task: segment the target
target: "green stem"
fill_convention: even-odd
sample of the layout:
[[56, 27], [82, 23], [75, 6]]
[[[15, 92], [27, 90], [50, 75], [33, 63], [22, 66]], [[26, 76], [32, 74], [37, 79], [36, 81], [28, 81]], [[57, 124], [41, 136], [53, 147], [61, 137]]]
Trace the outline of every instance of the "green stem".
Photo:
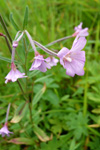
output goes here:
[[8, 31], [5, 23], [0, 13], [0, 21], [8, 37], [11, 43], [12, 43], [12, 39]]
[[8, 39], [6, 35], [3, 35], [5, 39], [10, 52], [11, 53], [12, 53], [12, 49], [9, 43]]
[[[86, 70], [86, 73], [85, 82], [86, 80], [85, 85], [84, 98], [83, 113], [83, 115], [86, 116], [88, 104], [87, 103], [87, 97], [88, 85], [88, 70]], [[87, 66], [87, 60], [86, 62], [86, 66]], [[87, 68], [88, 67], [86, 67], [86, 68]]]
[[30, 100], [29, 102], [29, 106], [30, 116], [30, 120], [33, 126], [33, 124], [32, 113], [32, 109], [31, 105], [32, 107]]
[[27, 97], [26, 97], [23, 89], [18, 79], [17, 82], [22, 92], [24, 98], [27, 102]]
[[[25, 73], [27, 76], [27, 49], [25, 39], [24, 37], [23, 40], [25, 51]], [[33, 125], [32, 112], [32, 104], [31, 106], [32, 102], [31, 97], [29, 97], [29, 107], [30, 117], [30, 121]], [[27, 91], [27, 82], [28, 78], [26, 78], [26, 93]], [[30, 95], [29, 94], [29, 96], [30, 96]]]
[[[25, 39], [24, 37], [23, 40], [25, 51], [25, 73], [27, 77], [27, 49]], [[27, 91], [27, 82], [28, 78], [26, 78], [26, 93]]]

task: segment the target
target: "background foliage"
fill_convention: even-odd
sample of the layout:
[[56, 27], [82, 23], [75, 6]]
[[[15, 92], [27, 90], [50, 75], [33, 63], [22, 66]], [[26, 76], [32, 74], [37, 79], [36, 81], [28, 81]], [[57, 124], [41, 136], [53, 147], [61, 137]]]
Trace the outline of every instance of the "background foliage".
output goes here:
[[[4, 78], [10, 69], [10, 61], [11, 55], [3, 37], [0, 37], [0, 98], [0, 128], [5, 120], [6, 111], [8, 103], [11, 101], [12, 105], [9, 118], [9, 126], [10, 130], [14, 132], [14, 134], [8, 138], [4, 138], [0, 137], [0, 150], [13, 150], [14, 148], [17, 150], [25, 149], [26, 150], [73, 150], [100, 150], [100, 74], [100, 26], [100, 0], [90, 0], [92, 1], [84, 0], [83, 1], [77, 0], [49, 0], [51, 1], [43, 0], [3, 0], [5, 1], [0, 0], [0, 10], [3, 17], [5, 21], [10, 34], [13, 40], [18, 29], [19, 30], [23, 30], [23, 26], [24, 16], [26, 5], [28, 5], [29, 11], [28, 24], [26, 28], [35, 40], [45, 45], [52, 41], [68, 35], [71, 35], [74, 31], [74, 27], [78, 25], [81, 22], [83, 22], [83, 27], [89, 27], [89, 35], [87, 38], [87, 44], [85, 48], [87, 60], [85, 66], [85, 73], [84, 77], [76, 76], [73, 78], [66, 75], [65, 71], [60, 64], [45, 73], [42, 73], [38, 71], [28, 72], [29, 67], [30, 68], [34, 54], [29, 45], [26, 49], [30, 48], [27, 57], [27, 73], [29, 76], [27, 80], [28, 84], [26, 88], [26, 79], [20, 80], [20, 81], [26, 92], [33, 102], [32, 107], [33, 127], [30, 123], [29, 117], [28, 104], [26, 104], [25, 108], [22, 112], [20, 116], [16, 116], [19, 114], [19, 110], [23, 108], [24, 103], [24, 99], [18, 86], [16, 82], [5, 85], [5, 81]], [[16, 58], [17, 64], [20, 70], [24, 72], [25, 67], [25, 48], [22, 39], [22, 41], [17, 49], [17, 54]], [[70, 39], [56, 44], [50, 48], [58, 51], [64, 46], [70, 48], [73, 41], [73, 39]], [[0, 23], [0, 32], [5, 33]], [[20, 117], [16, 119], [18, 123], [12, 123], [16, 120], [15, 116]], [[24, 40], [28, 43], [27, 39], [24, 36]], [[45, 142], [50, 139], [51, 137], [51, 141]], [[17, 138], [14, 142], [14, 138]], [[45, 54], [40, 50], [41, 53]]]

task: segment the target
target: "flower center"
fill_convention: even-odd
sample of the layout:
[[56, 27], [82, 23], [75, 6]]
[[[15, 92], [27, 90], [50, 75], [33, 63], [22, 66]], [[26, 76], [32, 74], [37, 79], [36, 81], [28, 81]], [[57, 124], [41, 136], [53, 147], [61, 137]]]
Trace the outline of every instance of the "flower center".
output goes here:
[[72, 61], [72, 57], [71, 59], [70, 55], [66, 55], [63, 59], [63, 61], [73, 62]]

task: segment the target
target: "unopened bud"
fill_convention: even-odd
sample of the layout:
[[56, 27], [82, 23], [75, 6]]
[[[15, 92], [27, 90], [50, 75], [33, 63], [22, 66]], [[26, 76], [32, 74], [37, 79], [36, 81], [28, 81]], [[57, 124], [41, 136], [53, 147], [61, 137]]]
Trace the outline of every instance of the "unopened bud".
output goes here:
[[12, 46], [15, 48], [18, 46], [18, 42], [16, 41], [14, 41]]
[[0, 36], [4, 36], [3, 33], [0, 33]]

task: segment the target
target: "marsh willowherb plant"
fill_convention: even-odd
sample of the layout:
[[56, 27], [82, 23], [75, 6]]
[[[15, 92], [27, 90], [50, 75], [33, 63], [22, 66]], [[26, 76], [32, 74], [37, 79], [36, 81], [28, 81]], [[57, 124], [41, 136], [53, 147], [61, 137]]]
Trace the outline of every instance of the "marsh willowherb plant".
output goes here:
[[[48, 44], [48, 45], [44, 46], [38, 42], [33, 38], [31, 36], [27, 30], [19, 31], [17, 33], [13, 42], [12, 43], [12, 48], [11, 48], [6, 36], [1, 33], [0, 32], [0, 36], [4, 36], [6, 38], [6, 42], [11, 53], [11, 70], [5, 78], [6, 79], [5, 83], [17, 81], [22, 92], [24, 98], [27, 103], [29, 103], [30, 116], [30, 120], [33, 126], [32, 113], [31, 105], [32, 103], [33, 102], [29, 101], [28, 97], [25, 93], [22, 86], [19, 81], [18, 79], [21, 78], [27, 78], [27, 70], [26, 68], [25, 73], [21, 73], [17, 68], [14, 61], [15, 57], [16, 49], [17, 48], [20, 41], [21, 40], [22, 40], [24, 35], [26, 35], [32, 47], [34, 54], [34, 59], [30, 69], [28, 68], [29, 71], [38, 70], [42, 71], [40, 72], [45, 72], [48, 70], [46, 69], [51, 69], [51, 67], [56, 66], [60, 59], [60, 63], [66, 70], [66, 74], [72, 77], [76, 76], [74, 75], [76, 74], [80, 76], [83, 76], [84, 74], [85, 56], [85, 51], [82, 51], [85, 45], [86, 45], [86, 41], [85, 36], [88, 36], [88, 28], [82, 29], [82, 23], [79, 23], [81, 24], [76, 27], [75, 28], [75, 33], [70, 36], [59, 39]], [[47, 48], [47, 47], [49, 44], [49, 46], [61, 41], [73, 37], [75, 37], [74, 41], [70, 50], [68, 48], [64, 47], [57, 53]], [[13, 133], [8, 130], [7, 124], [8, 126], [8, 122], [6, 121], [3, 127], [1, 128], [0, 133], [3, 136], [7, 135], [8, 137], [10, 133]], [[37, 50], [36, 45], [49, 55], [50, 56], [46, 58], [41, 54]], [[45, 85], [42, 91], [43, 93], [45, 90]], [[19, 113], [19, 116], [22, 111], [22, 109]], [[38, 102], [38, 100], [35, 101]], [[26, 76], [25, 74], [26, 72]], [[26, 89], [27, 91], [27, 88]], [[26, 103], [25, 104], [26, 106]]]

